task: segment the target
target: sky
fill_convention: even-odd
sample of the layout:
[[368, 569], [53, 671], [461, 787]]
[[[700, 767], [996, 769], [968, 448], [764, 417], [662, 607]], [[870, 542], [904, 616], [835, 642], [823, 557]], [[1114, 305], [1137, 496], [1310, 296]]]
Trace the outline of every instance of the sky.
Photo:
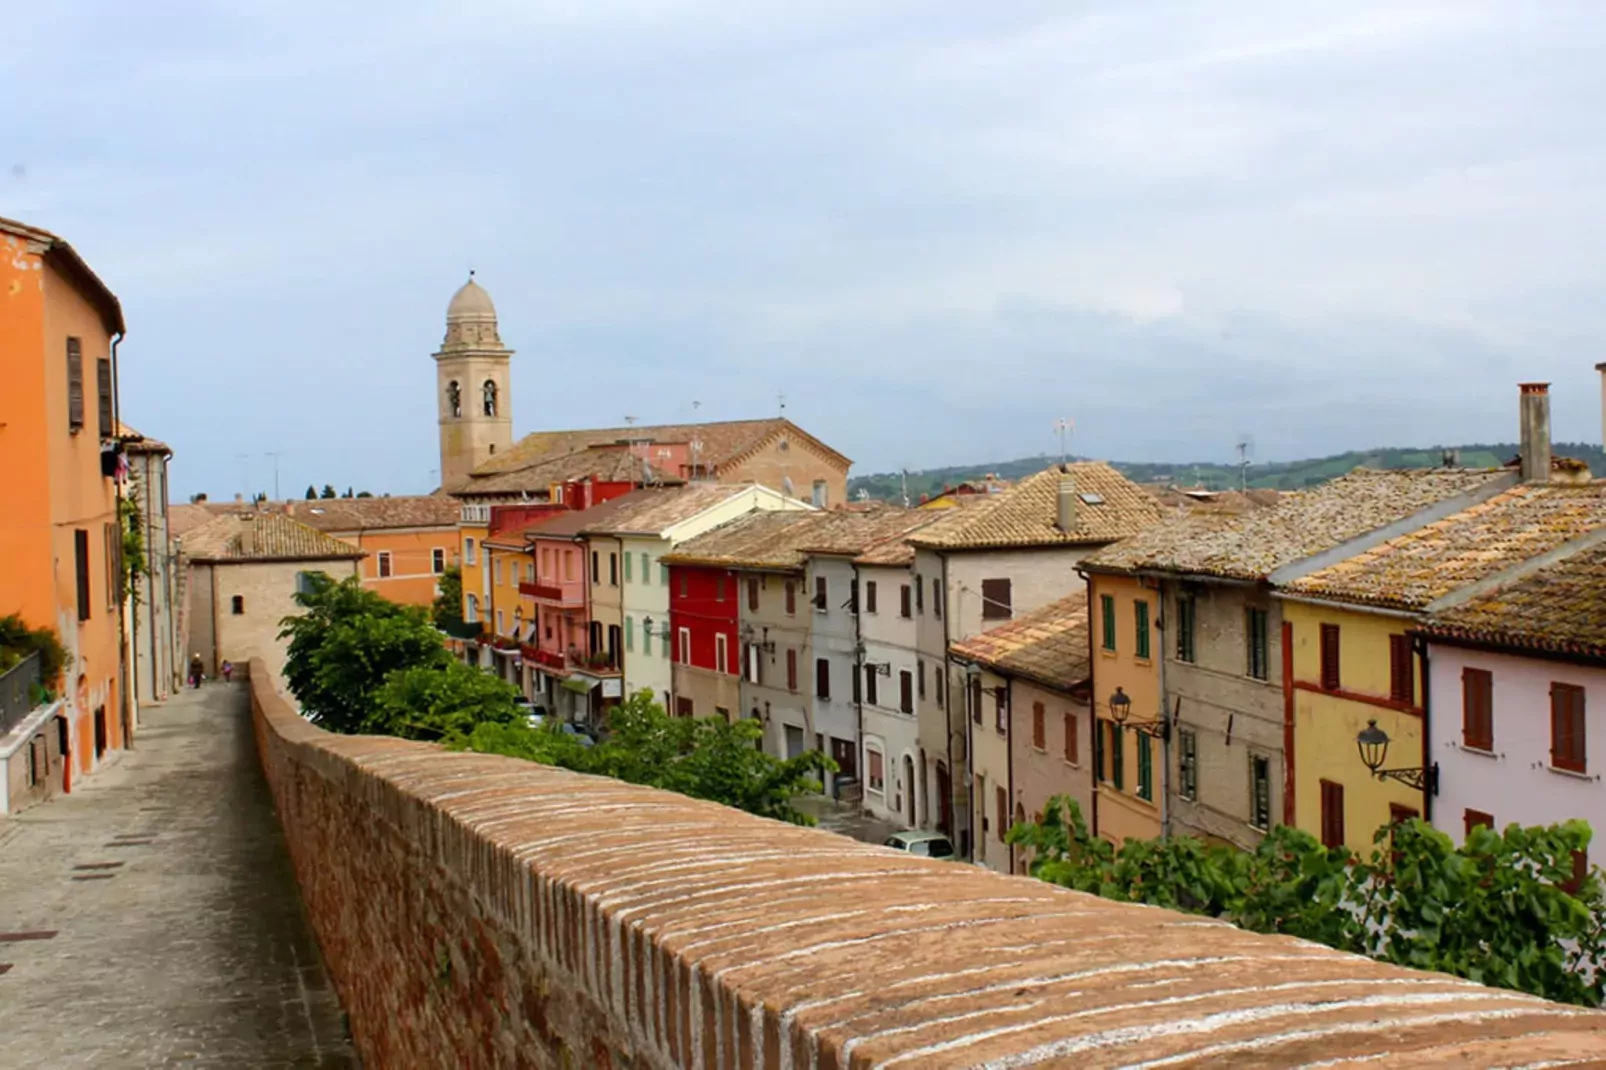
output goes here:
[[780, 410], [872, 473], [1057, 453], [1056, 419], [1073, 419], [1072, 453], [1131, 461], [1226, 460], [1245, 433], [1264, 462], [1377, 446], [1515, 440], [1518, 381], [1552, 381], [1555, 438], [1600, 441], [1606, 264], [1605, 4], [1567, 3], [1071, 0], [455, 0], [451, 3], [171, 0], [154, 9], [112, 0], [58, 0], [8, 10], [0, 92], [13, 104], [0, 131], [0, 212], [66, 236], [121, 298], [130, 329], [119, 354], [125, 422], [174, 446], [174, 494], [261, 491], [301, 494], [309, 482], [391, 493], [426, 492], [438, 481], [434, 366], [447, 301], [472, 268], [495, 300], [513, 363], [514, 430], [771, 416]]

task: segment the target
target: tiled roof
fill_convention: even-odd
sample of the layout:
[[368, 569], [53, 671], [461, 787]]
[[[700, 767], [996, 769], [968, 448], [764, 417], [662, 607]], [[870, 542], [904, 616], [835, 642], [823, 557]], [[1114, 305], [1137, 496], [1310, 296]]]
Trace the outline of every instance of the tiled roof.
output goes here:
[[1277, 569], [1403, 519], [1450, 498], [1511, 476], [1501, 469], [1428, 469], [1383, 471], [1360, 468], [1314, 488], [1286, 494], [1275, 505], [1238, 514], [1191, 510], [1087, 558], [1086, 565], [1119, 570], [1149, 570], [1261, 580]]
[[162, 453], [171, 455], [173, 452], [170, 446], [156, 439], [144, 435], [128, 425], [119, 421], [117, 426], [119, 439], [124, 442], [126, 451], [130, 453], [151, 454]]
[[362, 551], [280, 513], [264, 512], [226, 513], [191, 531], [184, 541], [184, 553], [192, 560], [215, 561], [248, 561], [353, 559], [365, 556]]
[[1430, 634], [1536, 651], [1606, 658], [1606, 546], [1595, 546], [1552, 563], [1488, 594], [1432, 615], [1423, 630]]
[[1025, 479], [1005, 491], [986, 496], [974, 507], [941, 511], [940, 519], [911, 537], [914, 545], [942, 549], [970, 549], [1032, 547], [1112, 542], [1131, 535], [1162, 520], [1163, 510], [1155, 497], [1102, 462], [1072, 462], [1068, 467], [1078, 494], [1074, 531], [1062, 533], [1056, 525], [1058, 494], [1062, 474], [1059, 465]]
[[729, 499], [748, 492], [750, 485], [711, 483], [704, 482], [669, 488], [640, 488], [607, 504], [614, 507], [607, 513], [591, 510], [584, 531], [598, 534], [659, 533]]
[[1064, 692], [1087, 680], [1090, 674], [1089, 623], [1087, 593], [1085, 589], [962, 642], [953, 643], [949, 651], [953, 657], [976, 662], [1008, 675], [1024, 677]]
[[456, 527], [461, 507], [452, 498], [440, 496], [399, 496], [343, 499], [314, 499], [287, 502], [291, 515], [303, 523], [324, 532], [335, 532], [407, 528]]
[[771, 511], [748, 514], [683, 543], [663, 558], [666, 563], [720, 566], [736, 568], [801, 569], [810, 553], [855, 555], [917, 522], [911, 511], [896, 509], [862, 513], [840, 511], [782, 512]]
[[1520, 485], [1455, 513], [1446, 518], [1390, 540], [1284, 585], [1292, 593], [1417, 611], [1456, 590], [1478, 582], [1606, 526], [1606, 482], [1577, 485]]
[[198, 503], [179, 503], [169, 505], [168, 515], [169, 531], [174, 538], [184, 537], [189, 532], [212, 520], [217, 514], [206, 506]]
[[[482, 469], [465, 482], [451, 489], [451, 493], [461, 496], [547, 492], [553, 484], [595, 476], [600, 481], [641, 483], [648, 478], [647, 466], [625, 448], [598, 446], [540, 456], [516, 468]], [[656, 482], [674, 484], [682, 482], [677, 478], [654, 471], [651, 478]]]
[[504, 454], [480, 466], [477, 475], [511, 471], [556, 456], [598, 446], [623, 447], [632, 442], [688, 443], [695, 439], [702, 443], [698, 463], [716, 466], [727, 463], [762, 445], [766, 439], [783, 431], [796, 436], [841, 459], [844, 469], [849, 464], [848, 460], [783, 417], [769, 419], [560, 431], [535, 432], [525, 436]]

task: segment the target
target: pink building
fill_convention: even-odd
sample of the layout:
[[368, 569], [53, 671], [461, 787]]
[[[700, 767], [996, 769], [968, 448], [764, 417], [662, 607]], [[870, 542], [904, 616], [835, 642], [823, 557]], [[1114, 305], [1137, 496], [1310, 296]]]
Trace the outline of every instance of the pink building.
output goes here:
[[1434, 615], [1421, 631], [1428, 643], [1429, 758], [1438, 765], [1439, 793], [1433, 802], [1433, 824], [1460, 842], [1474, 825], [1547, 825], [1573, 818], [1587, 819], [1595, 830], [1606, 830], [1606, 792], [1601, 781], [1606, 755], [1589, 753], [1590, 741], [1606, 746], [1606, 545], [1598, 545], [1563, 557], [1521, 579]]

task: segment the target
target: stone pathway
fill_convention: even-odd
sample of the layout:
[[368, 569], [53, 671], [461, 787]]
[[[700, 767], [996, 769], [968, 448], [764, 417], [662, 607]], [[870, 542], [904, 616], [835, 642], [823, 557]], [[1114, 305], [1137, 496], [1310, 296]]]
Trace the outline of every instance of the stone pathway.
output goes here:
[[356, 1067], [339, 1008], [302, 910], [286, 848], [257, 762], [245, 686], [211, 683], [144, 710], [135, 749], [62, 796], [0, 822], [0, 1067]]

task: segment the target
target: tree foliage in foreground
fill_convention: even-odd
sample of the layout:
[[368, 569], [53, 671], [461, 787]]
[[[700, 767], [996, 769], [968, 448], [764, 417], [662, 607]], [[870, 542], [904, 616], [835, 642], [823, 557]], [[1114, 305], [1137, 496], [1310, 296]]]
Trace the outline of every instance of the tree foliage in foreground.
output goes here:
[[1370, 858], [1360, 858], [1346, 848], [1328, 848], [1304, 831], [1279, 825], [1251, 853], [1181, 835], [1161, 840], [1126, 840], [1119, 849], [1090, 833], [1074, 799], [1054, 797], [1039, 822], [1016, 824], [1007, 841], [1031, 850], [1030, 873], [1044, 880], [1102, 896], [1223, 918], [1250, 930], [1293, 935], [1398, 965], [1448, 973], [1484, 983], [1577, 1004], [1600, 1006], [1606, 993], [1606, 934], [1603, 930], [1603, 892], [1598, 870], [1575, 872], [1575, 859], [1586, 853], [1592, 830], [1581, 819], [1547, 827], [1510, 826], [1502, 833], [1479, 826], [1458, 849], [1447, 835], [1416, 818], [1378, 831]]
[[591, 748], [553, 722], [529, 725], [513, 685], [451, 657], [422, 607], [400, 606], [364, 588], [355, 576], [339, 581], [319, 572], [308, 577], [308, 589], [295, 596], [304, 613], [283, 620], [281, 636], [290, 640], [284, 674], [289, 688], [310, 720], [331, 731], [388, 735], [442, 742], [451, 747], [511, 756], [670, 790], [795, 823], [810, 821], [790, 804], [796, 794], [820, 790], [819, 775], [836, 766], [818, 751], [783, 761], [756, 748], [763, 729], [751, 719], [732, 724], [719, 717], [695, 719], [670, 716], [643, 690], [609, 712], [607, 739]]
[[438, 580], [438, 593], [432, 603], [431, 616], [436, 627], [445, 630], [460, 628], [463, 623], [462, 614], [462, 575], [460, 565], [451, 565], [444, 570]]

